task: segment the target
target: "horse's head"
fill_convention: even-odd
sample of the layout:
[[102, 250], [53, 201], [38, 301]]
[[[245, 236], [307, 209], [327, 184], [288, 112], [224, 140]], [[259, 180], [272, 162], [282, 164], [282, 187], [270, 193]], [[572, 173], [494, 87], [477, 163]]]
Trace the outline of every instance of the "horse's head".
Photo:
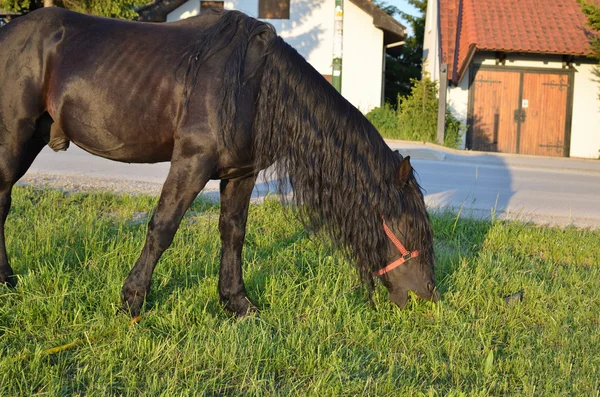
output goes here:
[[394, 182], [401, 189], [402, 201], [402, 208], [399, 216], [384, 219], [382, 226], [387, 236], [386, 253], [386, 266], [373, 274], [380, 277], [389, 292], [389, 299], [403, 309], [408, 301], [408, 292], [412, 291], [422, 298], [435, 301], [439, 301], [439, 294], [435, 289], [433, 236], [421, 189], [415, 179], [409, 155], [401, 160], [397, 168]]

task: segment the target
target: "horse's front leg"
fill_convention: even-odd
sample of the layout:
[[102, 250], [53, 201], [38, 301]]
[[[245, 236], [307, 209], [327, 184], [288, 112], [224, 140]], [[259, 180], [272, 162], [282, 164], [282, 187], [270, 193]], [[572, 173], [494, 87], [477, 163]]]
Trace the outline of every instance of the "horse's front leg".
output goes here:
[[8, 258], [5, 243], [5, 235], [4, 231], [5, 227], [5, 223], [11, 204], [11, 192], [12, 186], [3, 186], [0, 182], [0, 284], [6, 284], [12, 287], [16, 286], [16, 281], [13, 277], [13, 271], [8, 262]]
[[143, 302], [150, 288], [152, 273], [161, 255], [170, 245], [182, 219], [186, 211], [209, 179], [215, 163], [209, 156], [199, 154], [192, 157], [182, 157], [175, 152], [168, 176], [163, 186], [159, 202], [148, 225], [146, 241], [141, 254], [136, 264], [130, 272], [122, 288], [123, 309], [133, 316], [139, 315]]
[[[13, 274], [13, 270], [9, 264], [5, 240], [5, 224], [11, 205], [11, 196], [13, 185], [23, 176], [45, 144], [45, 142], [36, 136], [29, 138], [29, 141], [24, 141], [27, 136], [28, 131], [22, 130], [12, 136], [8, 136], [0, 138], [1, 142], [4, 138], [4, 145], [0, 144], [0, 285], [4, 284], [14, 287], [16, 284], [16, 279]], [[46, 131], [42, 128], [46, 125], [39, 126], [35, 133], [41, 135]]]
[[222, 180], [220, 187], [221, 209], [219, 225], [222, 247], [218, 289], [220, 298], [226, 309], [230, 310], [238, 316], [244, 316], [258, 311], [257, 306], [247, 297], [242, 274], [242, 250], [244, 242], [250, 197], [256, 180], [256, 174], [243, 178], [228, 180]]

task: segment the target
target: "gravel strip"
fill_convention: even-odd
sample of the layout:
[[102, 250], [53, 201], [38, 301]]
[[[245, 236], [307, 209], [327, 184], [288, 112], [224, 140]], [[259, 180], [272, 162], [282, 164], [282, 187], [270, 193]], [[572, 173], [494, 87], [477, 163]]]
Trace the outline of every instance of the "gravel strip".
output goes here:
[[[37, 187], [58, 189], [67, 192], [109, 192], [117, 194], [146, 195], [159, 196], [163, 184], [123, 179], [100, 178], [88, 176], [74, 175], [63, 175], [36, 172], [27, 174], [16, 184], [21, 186], [32, 185]], [[600, 223], [598, 219], [553, 216], [529, 213], [499, 211], [496, 215], [498, 219], [510, 221], [532, 222], [541, 225], [565, 227], [570, 226], [586, 229], [600, 229]], [[466, 209], [461, 215], [471, 218], [490, 219], [491, 215], [489, 210]], [[201, 194], [202, 198], [218, 201], [219, 197], [219, 191], [204, 189]], [[264, 192], [260, 193], [254, 192], [252, 199], [252, 203], [260, 203], [265, 197]], [[459, 209], [446, 207], [441, 209], [430, 202], [427, 204], [433, 208], [455, 212]]]
[[129, 180], [101, 178], [75, 175], [63, 175], [39, 173], [31, 174], [28, 173], [16, 184], [21, 186], [32, 185], [38, 187], [59, 189], [68, 192], [84, 192], [95, 191], [110, 192], [120, 194], [145, 195], [158, 196], [162, 188], [162, 184]]

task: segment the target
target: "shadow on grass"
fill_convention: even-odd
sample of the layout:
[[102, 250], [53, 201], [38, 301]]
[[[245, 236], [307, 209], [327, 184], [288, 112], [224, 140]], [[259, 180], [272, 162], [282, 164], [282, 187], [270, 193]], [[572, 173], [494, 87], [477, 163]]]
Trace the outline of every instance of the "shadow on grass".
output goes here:
[[451, 280], [454, 273], [458, 270], [462, 260], [470, 261], [478, 255], [481, 250], [489, 232], [493, 227], [496, 220], [486, 220], [470, 217], [464, 217], [450, 209], [446, 209], [438, 211], [434, 211], [431, 218], [435, 236], [434, 241], [436, 256], [436, 285], [443, 301], [445, 293], [452, 289]]

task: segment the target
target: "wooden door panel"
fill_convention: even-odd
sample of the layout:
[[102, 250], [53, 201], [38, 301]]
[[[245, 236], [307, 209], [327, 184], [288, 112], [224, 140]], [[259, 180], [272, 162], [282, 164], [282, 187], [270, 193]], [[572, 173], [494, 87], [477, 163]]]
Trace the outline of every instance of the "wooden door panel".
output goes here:
[[523, 80], [523, 102], [524, 120], [521, 124], [520, 139], [520, 153], [524, 154], [554, 156], [563, 156], [565, 151], [565, 134], [567, 111], [567, 104], [569, 88], [569, 78], [567, 74], [524, 73]]
[[515, 153], [517, 148], [517, 125], [514, 120], [514, 110], [518, 108], [520, 73], [516, 72], [479, 69], [476, 73], [471, 89], [473, 89], [472, 132], [471, 149], [477, 150]]

